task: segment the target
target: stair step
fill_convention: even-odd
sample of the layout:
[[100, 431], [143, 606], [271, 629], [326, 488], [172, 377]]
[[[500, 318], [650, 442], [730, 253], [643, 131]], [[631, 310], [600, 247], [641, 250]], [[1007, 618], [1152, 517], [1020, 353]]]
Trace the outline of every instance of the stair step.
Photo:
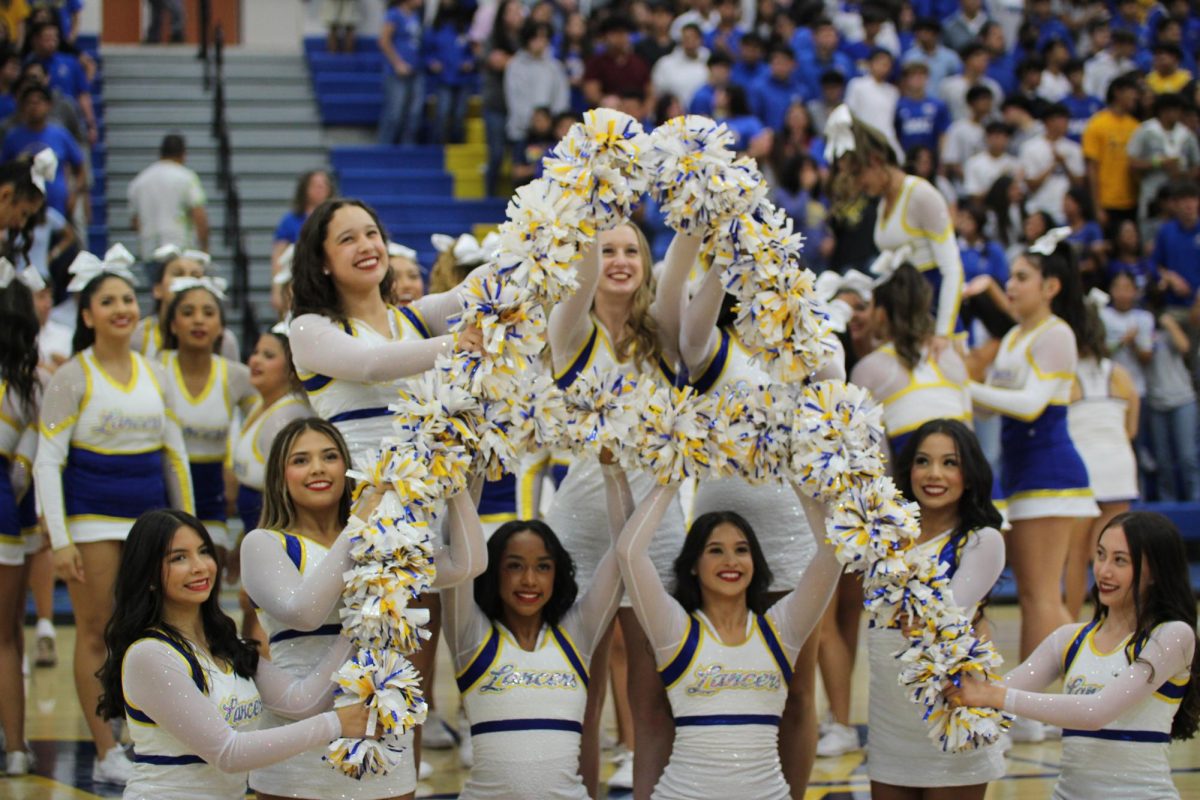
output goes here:
[[[185, 82], [171, 82], [160, 84], [118, 83], [106, 89], [106, 97], [112, 102], [126, 102], [157, 103], [163, 101], [179, 101], [212, 102], [211, 94], [205, 93], [199, 83], [191, 87]], [[311, 102], [312, 94], [307, 82], [299, 80], [257, 82], [253, 85], [231, 81], [226, 85], [226, 98], [230, 101], [243, 101], [269, 105], [285, 103]], [[263, 83], [268, 83], [270, 87], [269, 95], [264, 96]]]
[[[294, 149], [319, 150], [322, 146], [320, 131], [313, 129], [281, 127], [275, 130], [245, 129], [230, 125], [230, 143], [234, 151], [270, 149], [275, 150]], [[163, 137], [162, 129], [134, 128], [130, 127], [109, 148], [110, 155], [114, 155], [123, 150], [156, 150]], [[217, 141], [206, 135], [188, 136], [188, 153], [196, 153], [217, 148]], [[208, 133], [207, 127], [190, 131], [199, 134]]]

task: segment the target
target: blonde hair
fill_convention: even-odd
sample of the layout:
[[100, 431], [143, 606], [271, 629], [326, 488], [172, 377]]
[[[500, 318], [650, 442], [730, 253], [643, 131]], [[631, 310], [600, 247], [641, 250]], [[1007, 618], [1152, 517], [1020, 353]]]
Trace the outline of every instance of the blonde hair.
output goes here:
[[655, 297], [656, 288], [650, 244], [641, 229], [634, 223], [626, 221], [623, 225], [633, 230], [638, 244], [643, 270], [643, 282], [635, 292], [627, 325], [631, 332], [627, 336], [625, 331], [612, 332], [616, 338], [613, 344], [617, 358], [623, 362], [632, 357], [640, 369], [656, 365], [661, 355], [661, 348], [656, 321], [649, 311]]
[[[286, 531], [294, 527], [296, 522], [296, 509], [287, 488], [285, 474], [287, 459], [297, 439], [305, 432], [311, 430], [325, 435], [334, 443], [347, 469], [351, 466], [350, 454], [344, 438], [332, 423], [317, 417], [296, 419], [287, 424], [275, 437], [267, 460], [263, 492], [263, 505], [259, 524], [259, 528]], [[344, 525], [349, 518], [354, 480], [346, 476], [343, 492], [339, 504], [339, 524]]]
[[429, 280], [429, 293], [434, 294], [449, 291], [462, 282], [470, 273], [473, 267], [469, 265], [457, 265], [452, 249], [439, 254], [431, 270]]
[[852, 117], [851, 130], [855, 145], [854, 149], [838, 157], [832, 167], [831, 196], [833, 201], [831, 213], [844, 218], [848, 209], [859, 200], [861, 192], [857, 184], [857, 178], [861, 170], [876, 166], [881, 162], [883, 166], [899, 166], [894, 149], [884, 134], [856, 117]]

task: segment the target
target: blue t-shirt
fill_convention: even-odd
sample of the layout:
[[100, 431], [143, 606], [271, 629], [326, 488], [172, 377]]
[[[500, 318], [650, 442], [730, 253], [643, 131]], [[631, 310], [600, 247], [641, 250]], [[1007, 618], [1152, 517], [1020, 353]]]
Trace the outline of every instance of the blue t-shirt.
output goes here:
[[1200, 221], [1186, 229], [1176, 219], [1170, 219], [1160, 227], [1155, 241], [1154, 254], [1156, 267], [1169, 269], [1181, 275], [1190, 285], [1191, 291], [1189, 297], [1180, 297], [1172, 292], [1167, 291], [1167, 301], [1173, 305], [1190, 305], [1200, 284]]
[[938, 138], [944, 134], [951, 124], [950, 114], [945, 103], [938, 99], [927, 97], [918, 99], [902, 96], [898, 101], [895, 116], [895, 129], [901, 149], [906, 153], [916, 146], [927, 146], [936, 154], [938, 150]]
[[1074, 94], [1070, 94], [1059, 101], [1069, 109], [1070, 117], [1068, 132], [1068, 137], [1077, 143], [1082, 141], [1082, 134], [1092, 116], [1105, 107], [1100, 99], [1090, 95], [1077, 96]]
[[731, 67], [731, 83], [740, 86], [748, 92], [760, 80], [769, 73], [767, 65], [761, 61], [752, 64], [738, 59]]
[[1154, 277], [1156, 270], [1154, 264], [1151, 259], [1146, 257], [1133, 261], [1127, 261], [1114, 257], [1109, 260], [1107, 266], [1107, 272], [1110, 280], [1117, 275], [1124, 272], [1132, 276], [1139, 291], [1143, 291]]
[[[1006, 52], [1000, 55], [993, 55], [985, 74], [996, 82], [1007, 95], [1013, 93], [1017, 85], [1016, 72], [1016, 60], [1013, 52]], [[999, 105], [999, 98], [995, 98], [997, 108]]]
[[697, 90], [693, 96], [688, 108], [688, 113], [696, 115], [712, 116], [714, 109], [716, 89], [710, 84], [706, 84]]
[[748, 146], [751, 140], [763, 130], [764, 126], [758, 117], [751, 115], [740, 116], [721, 120], [735, 137], [735, 143], [734, 147], [736, 151], [744, 151]]
[[1004, 250], [997, 242], [991, 241], [981, 242], [971, 245], [960, 239], [959, 244], [960, 252], [964, 273], [964, 283], [982, 275], [990, 275], [1001, 287], [1007, 282], [1009, 275], [1009, 269]]
[[58, 7], [59, 26], [61, 31], [61, 36], [64, 41], [69, 40], [72, 32], [72, 17], [83, 10], [84, 4], [84, 0], [59, 0]]
[[793, 102], [806, 100], [806, 92], [804, 84], [798, 80], [779, 81], [769, 74], [755, 84], [750, 94], [750, 103], [754, 114], [768, 126], [782, 132], [787, 109]]
[[1090, 250], [1095, 243], [1104, 241], [1104, 234], [1099, 224], [1095, 221], [1088, 221], [1078, 232], [1074, 232], [1069, 235], [1067, 240], [1077, 245], [1080, 250]]
[[815, 98], [820, 96], [820, 78], [823, 73], [831, 71], [840, 73], [848, 81], [857, 75], [857, 70], [855, 64], [845, 53], [835, 50], [828, 59], [820, 60], [814, 50], [809, 49], [804, 51], [797, 51], [796, 56], [797, 63], [796, 74], [804, 83], [809, 97]]
[[298, 240], [300, 232], [304, 223], [307, 218], [307, 215], [289, 211], [281, 219], [274, 232], [274, 241], [284, 241], [290, 244], [295, 244]]
[[739, 26], [734, 26], [730, 31], [720, 31], [717, 27], [703, 36], [704, 46], [713, 53], [723, 50], [733, 58], [737, 58], [740, 53], [740, 43], [745, 31]]
[[[415, 70], [420, 70], [423, 66], [421, 57], [422, 49], [422, 20], [420, 14], [408, 13], [397, 7], [393, 7], [386, 12], [384, 22], [393, 26], [392, 46], [401, 59]], [[384, 70], [391, 70], [391, 65], [384, 60]]]
[[0, 119], [5, 119], [16, 112], [16, 98], [10, 93], [0, 93]]
[[90, 87], [84, 70], [78, 59], [65, 53], [56, 52], [47, 59], [37, 59], [31, 56], [29, 61], [36, 61], [42, 65], [47, 74], [50, 87], [57, 90], [70, 97], [78, 99], [80, 95], [90, 92]]
[[47, 184], [47, 205], [68, 217], [66, 166], [81, 167], [83, 163], [83, 153], [74, 138], [64, 127], [48, 123], [42, 131], [34, 131], [22, 125], [13, 128], [6, 137], [0, 150], [0, 162], [5, 162], [23, 155], [33, 156], [47, 147], [53, 150], [59, 161], [59, 168], [53, 181]]
[[424, 44], [424, 59], [427, 64], [436, 60], [443, 67], [440, 73], [429, 73], [438, 84], [449, 87], [458, 87], [470, 84], [476, 74], [474, 70], [464, 70], [464, 66], [472, 64], [474, 59], [467, 33], [459, 31], [453, 24], [445, 23], [426, 36]]

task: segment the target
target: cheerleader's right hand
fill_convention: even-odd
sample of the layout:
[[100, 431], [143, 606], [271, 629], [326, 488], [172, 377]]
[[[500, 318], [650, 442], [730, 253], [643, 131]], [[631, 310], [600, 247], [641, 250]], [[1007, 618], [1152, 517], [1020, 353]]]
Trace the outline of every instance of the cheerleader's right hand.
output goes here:
[[382, 733], [382, 727], [376, 723], [375, 730], [368, 734], [367, 725], [369, 718], [369, 711], [363, 702], [351, 705], [335, 708], [335, 712], [338, 716], [341, 728], [341, 736], [345, 738], [370, 739], [379, 739]]
[[483, 338], [481, 330], [478, 327], [470, 326], [461, 331], [457, 336], [455, 349], [458, 351], [469, 352], [477, 354], [481, 353], [483, 349]]
[[57, 576], [65, 581], [77, 581], [81, 583], [85, 582], [82, 560], [75, 545], [70, 545], [53, 551], [53, 557], [55, 572]]

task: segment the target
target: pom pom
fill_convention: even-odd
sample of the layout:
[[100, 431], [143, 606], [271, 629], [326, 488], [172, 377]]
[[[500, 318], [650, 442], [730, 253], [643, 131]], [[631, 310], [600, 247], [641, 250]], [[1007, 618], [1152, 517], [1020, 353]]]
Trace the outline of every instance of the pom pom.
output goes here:
[[792, 475], [808, 494], [828, 502], [838, 499], [853, 485], [866, 482], [883, 474], [884, 466], [881, 448], [884, 439], [882, 425], [882, 409], [871, 400], [869, 393], [859, 387], [840, 381], [829, 380], [813, 384], [804, 390], [792, 427]]
[[400, 763], [400, 756], [406, 748], [399, 746], [392, 740], [360, 740], [345, 738], [335, 739], [328, 747], [325, 760], [334, 768], [354, 779], [360, 780], [367, 775], [381, 775], [386, 774]]
[[918, 509], [915, 503], [907, 503], [889, 477], [877, 477], [861, 485], [851, 486], [835, 507], [828, 536], [836, 548], [838, 560], [857, 571], [891, 559], [899, 559], [898, 568], [907, 571], [908, 566], [902, 555], [918, 530], [916, 516]]
[[533, 371], [527, 371], [510, 401], [509, 420], [509, 436], [515, 451], [523, 453], [556, 445], [563, 435], [568, 417], [564, 395], [549, 375]]
[[732, 390], [725, 393], [721, 404], [730, 416], [729, 425], [731, 436], [735, 437], [736, 455], [730, 462], [731, 470], [751, 483], [779, 482], [786, 474], [790, 456], [790, 444], [793, 409], [796, 398], [787, 386], [777, 385], [768, 387], [756, 387], [747, 391]]
[[681, 390], [669, 387], [655, 389], [641, 409], [636, 441], [631, 457], [656, 477], [659, 483], [665, 484], [707, 474], [710, 461], [709, 436], [716, 405], [711, 396], [697, 394], [689, 387]]
[[498, 273], [510, 282], [531, 291], [540, 302], [549, 306], [559, 302], [578, 290], [575, 262], [579, 259], [581, 245], [594, 235], [594, 228], [585, 220], [583, 201], [577, 194], [570, 192], [560, 184], [541, 178], [519, 188], [507, 208], [507, 221], [499, 227], [499, 252], [496, 259]]
[[495, 273], [471, 276], [457, 291], [463, 308], [462, 312], [450, 320], [452, 329], [458, 331], [470, 326], [478, 327], [482, 331], [484, 353], [491, 361], [498, 362], [515, 371], [523, 370], [529, 357], [536, 356], [545, 346], [546, 319], [543, 309], [534, 299], [532, 293]]
[[564, 405], [567, 419], [562, 443], [574, 453], [596, 455], [603, 446], [619, 453], [639, 422], [639, 410], [648, 400], [652, 387], [648, 381], [636, 381], [615, 372], [604, 376], [594, 369], [579, 374], [564, 394]]

